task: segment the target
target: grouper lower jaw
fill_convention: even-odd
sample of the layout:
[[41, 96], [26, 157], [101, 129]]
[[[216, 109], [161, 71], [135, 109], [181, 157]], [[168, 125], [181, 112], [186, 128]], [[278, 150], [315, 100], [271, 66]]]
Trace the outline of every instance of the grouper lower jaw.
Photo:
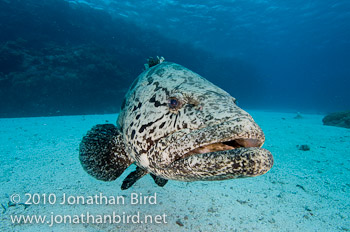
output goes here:
[[251, 147], [247, 148], [243, 147], [229, 150], [192, 155], [174, 162], [165, 169], [160, 170], [162, 179], [163, 178], [182, 181], [211, 181], [241, 178], [258, 176], [266, 173], [273, 167], [273, 156], [269, 151], [263, 148], [255, 147]]

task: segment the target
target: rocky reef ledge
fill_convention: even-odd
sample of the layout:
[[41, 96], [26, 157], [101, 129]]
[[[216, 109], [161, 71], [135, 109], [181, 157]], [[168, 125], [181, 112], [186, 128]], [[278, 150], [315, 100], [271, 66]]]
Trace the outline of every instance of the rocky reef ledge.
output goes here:
[[325, 116], [322, 121], [324, 125], [341, 127], [348, 128], [350, 128], [350, 111], [345, 111], [347, 112], [336, 112]]

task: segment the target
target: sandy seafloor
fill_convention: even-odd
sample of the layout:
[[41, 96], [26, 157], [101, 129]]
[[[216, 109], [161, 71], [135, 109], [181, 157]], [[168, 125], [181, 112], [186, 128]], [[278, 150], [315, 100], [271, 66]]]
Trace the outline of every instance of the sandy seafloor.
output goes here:
[[[189, 183], [174, 181], [169, 181], [165, 187], [161, 188], [156, 185], [149, 175], [141, 179], [131, 188], [125, 191], [120, 190], [121, 183], [126, 173], [135, 168], [134, 165], [116, 181], [107, 183], [96, 180], [85, 173], [80, 165], [78, 157], [78, 146], [83, 135], [95, 124], [108, 122], [114, 123], [117, 115], [70, 116], [9, 119], [0, 119], [0, 160], [1, 164], [0, 213], [0, 231], [350, 231], [350, 129], [322, 126], [322, 115], [311, 115], [303, 114], [303, 119], [294, 119], [295, 114], [255, 111], [249, 111], [265, 133], [266, 139], [264, 147], [270, 150], [274, 155], [275, 163], [271, 171], [261, 177], [213, 182], [195, 182]], [[166, 214], [165, 223], [157, 224], [91, 224], [55, 224], [51, 227], [47, 224], [12, 224], [9, 216], [20, 215], [78, 215], [88, 212], [92, 215], [113, 213], [113, 211], [120, 215], [137, 213], [155, 215]], [[105, 196], [125, 196], [125, 204], [59, 205], [63, 193], [75, 196], [93, 196], [101, 193]], [[26, 207], [22, 204], [9, 205], [10, 196], [17, 193], [21, 198], [20, 203], [25, 203], [26, 193], [55, 194], [57, 199], [56, 204], [43, 204], [43, 196], [40, 204]], [[130, 204], [130, 193], [141, 193], [145, 196], [157, 194], [157, 204]], [[309, 144], [310, 151], [297, 150], [297, 145]]]

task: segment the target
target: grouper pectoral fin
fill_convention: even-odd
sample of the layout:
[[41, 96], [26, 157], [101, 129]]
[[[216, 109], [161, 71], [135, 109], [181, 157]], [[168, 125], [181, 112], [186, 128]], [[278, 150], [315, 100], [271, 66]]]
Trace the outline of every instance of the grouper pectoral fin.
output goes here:
[[121, 187], [122, 190], [125, 190], [129, 188], [134, 184], [141, 178], [147, 174], [149, 173], [144, 169], [141, 168], [137, 166], [135, 171], [131, 172], [124, 180]]
[[[124, 180], [121, 187], [122, 190], [125, 190], [129, 188], [139, 180], [139, 179], [148, 174], [148, 171], [137, 166], [135, 171], [131, 172]], [[153, 178], [155, 182], [158, 186], [162, 187], [166, 184], [168, 180], [162, 178], [155, 175], [151, 173], [151, 177]]]
[[152, 178], [153, 178], [156, 184], [161, 187], [165, 186], [165, 185], [168, 181], [168, 180], [155, 175], [151, 173], [152, 174], [150, 174]]
[[134, 161], [126, 154], [124, 141], [120, 132], [116, 126], [112, 124], [100, 124], [95, 126], [84, 136], [79, 149], [79, 159], [84, 170], [89, 174], [99, 180], [106, 181], [112, 181], [119, 177]]

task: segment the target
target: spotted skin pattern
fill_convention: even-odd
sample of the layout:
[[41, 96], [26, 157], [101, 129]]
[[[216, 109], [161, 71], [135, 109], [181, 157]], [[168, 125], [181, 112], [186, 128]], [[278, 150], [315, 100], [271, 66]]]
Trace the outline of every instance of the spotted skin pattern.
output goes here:
[[[135, 161], [137, 166], [149, 173], [162, 178], [184, 181], [213, 180], [220, 180], [261, 175], [267, 172], [273, 166], [273, 159], [271, 153], [261, 147], [265, 139], [263, 132], [250, 115], [235, 104], [235, 99], [226, 92], [197, 74], [176, 63], [164, 62], [146, 70], [135, 80], [125, 97], [117, 122], [117, 127], [121, 134], [125, 147], [125, 153], [129, 155], [130, 160]], [[254, 141], [254, 147], [242, 147], [231, 150], [205, 153], [205, 146], [233, 140], [242, 141]], [[202, 154], [190, 154], [202, 149]]]

